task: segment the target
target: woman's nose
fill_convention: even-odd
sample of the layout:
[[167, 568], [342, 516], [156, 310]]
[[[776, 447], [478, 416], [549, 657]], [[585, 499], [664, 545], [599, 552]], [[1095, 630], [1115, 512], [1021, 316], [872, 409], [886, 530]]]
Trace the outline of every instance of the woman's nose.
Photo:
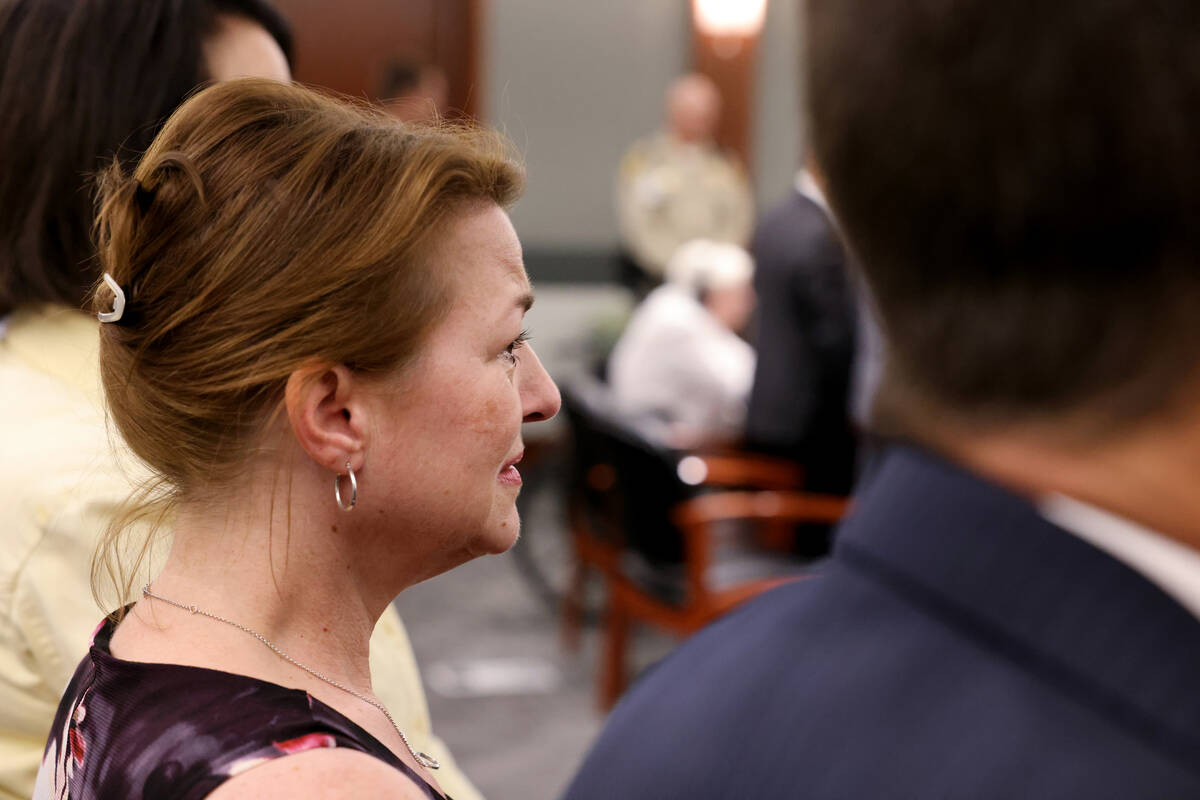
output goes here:
[[525, 351], [522, 355], [519, 370], [520, 390], [524, 422], [530, 422], [548, 420], [557, 414], [561, 405], [561, 399], [559, 391], [532, 348], [527, 345]]

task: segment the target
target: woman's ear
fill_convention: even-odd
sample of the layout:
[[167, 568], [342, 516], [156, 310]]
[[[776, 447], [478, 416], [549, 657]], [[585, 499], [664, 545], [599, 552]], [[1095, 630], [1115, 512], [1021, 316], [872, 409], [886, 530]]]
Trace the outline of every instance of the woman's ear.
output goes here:
[[343, 472], [348, 460], [353, 470], [361, 469], [367, 441], [366, 406], [362, 397], [363, 384], [343, 365], [331, 366], [326, 364], [301, 367], [288, 376], [285, 393], [285, 404], [290, 425], [300, 445], [318, 465], [336, 472]]

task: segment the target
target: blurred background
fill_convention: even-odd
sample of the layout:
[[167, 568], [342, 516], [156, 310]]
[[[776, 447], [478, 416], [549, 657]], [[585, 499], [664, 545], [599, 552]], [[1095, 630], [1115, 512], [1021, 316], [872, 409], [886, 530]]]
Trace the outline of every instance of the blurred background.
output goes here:
[[[689, 538], [678, 525], [680, 504], [721, 488], [794, 489], [802, 482], [792, 464], [740, 459], [736, 449], [697, 437], [685, 442], [637, 433], [626, 451], [629, 417], [605, 415], [591, 390], [604, 386], [608, 357], [639, 301], [662, 281], [668, 254], [686, 239], [716, 238], [748, 248], [758, 215], [791, 195], [802, 154], [799, 10], [797, 0], [614, 0], [597, 3], [525, 0], [275, 0], [295, 30], [295, 79], [380, 103], [402, 120], [467, 117], [504, 130], [526, 160], [527, 190], [512, 214], [538, 298], [527, 323], [540, 357], [571, 402], [552, 424], [529, 427], [522, 499], [523, 536], [512, 552], [476, 561], [405, 592], [397, 602], [422, 668], [435, 728], [486, 798], [557, 798], [625, 683], [664, 655], [686, 634], [779, 578], [778, 555], [788, 555], [783, 573], [802, 568], [784, 522], [776, 524], [768, 557], [715, 556], [707, 566], [736, 564], [741, 571], [700, 591], [688, 584]], [[698, 131], [682, 132], [688, 121], [676, 121], [672, 85], [691, 72], [717, 92], [715, 110], [700, 102]], [[691, 167], [691, 149], [670, 143], [693, 138], [712, 159]], [[751, 516], [772, 516], [770, 492], [760, 492]], [[704, 537], [724, 524], [705, 517]], [[637, 497], [631, 482], [651, 490]]]
[[612, 262], [620, 245], [613, 189], [620, 159], [631, 143], [662, 126], [665, 94], [672, 80], [700, 65], [729, 86], [718, 141], [747, 161], [758, 207], [766, 207], [780, 199], [791, 186], [800, 151], [798, 6], [796, 0], [713, 0], [711, 6], [741, 14], [761, 8], [760, 34], [735, 37], [745, 42], [728, 58], [714, 57], [715, 39], [697, 32], [694, 22], [697, 6], [690, 0], [611, 0], [602, 3], [535, 0], [280, 0], [277, 4], [295, 28], [297, 80], [381, 100], [391, 71], [439, 70], [446, 80], [447, 112], [464, 112], [505, 131], [523, 152], [528, 168], [528, 188], [513, 215], [532, 277], [538, 282], [605, 282], [617, 276]]

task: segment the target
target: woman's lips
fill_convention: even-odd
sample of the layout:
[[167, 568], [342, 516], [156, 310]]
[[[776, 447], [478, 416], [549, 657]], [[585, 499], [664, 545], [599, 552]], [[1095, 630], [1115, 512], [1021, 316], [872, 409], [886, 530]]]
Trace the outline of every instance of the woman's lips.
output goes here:
[[497, 480], [503, 484], [513, 486], [521, 486], [523, 482], [520, 474], [516, 467], [523, 457], [523, 451], [504, 466], [499, 473]]
[[504, 468], [498, 475], [498, 481], [503, 484], [514, 486], [521, 486], [523, 482], [520, 474], [515, 465], [511, 465]]

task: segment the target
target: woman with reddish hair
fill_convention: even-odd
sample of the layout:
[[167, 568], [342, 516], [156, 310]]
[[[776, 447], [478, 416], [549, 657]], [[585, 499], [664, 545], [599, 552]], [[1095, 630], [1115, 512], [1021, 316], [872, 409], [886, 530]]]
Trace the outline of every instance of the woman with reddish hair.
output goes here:
[[98, 592], [139, 598], [106, 618], [64, 695], [46, 752], [36, 797], [85, 796], [101, 798], [438, 797], [437, 760], [414, 747], [373, 689], [369, 662], [371, 630], [400, 590], [479, 555], [505, 551], [517, 538], [522, 424], [554, 416], [559, 396], [521, 330], [533, 296], [506, 208], [521, 191], [522, 173], [501, 137], [483, 130], [407, 126], [372, 110], [273, 81], [243, 80], [207, 88], [179, 108], [130, 174], [116, 164], [104, 175], [97, 227], [102, 280], [93, 297], [102, 326], [100, 356], [104, 388], [114, 425], [153, 476], [122, 519], [171, 513], [171, 550], [150, 584], [133, 587], [148, 542], [128, 537], [121, 518], [109, 529], [92, 579]]

